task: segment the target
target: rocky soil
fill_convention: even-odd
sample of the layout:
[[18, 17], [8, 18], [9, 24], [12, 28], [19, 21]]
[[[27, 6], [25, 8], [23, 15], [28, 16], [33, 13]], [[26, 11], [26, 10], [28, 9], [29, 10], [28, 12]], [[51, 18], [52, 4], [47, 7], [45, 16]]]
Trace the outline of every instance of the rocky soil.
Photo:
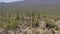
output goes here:
[[[16, 29], [3, 29], [3, 28], [0, 28], [0, 34], [60, 34], [60, 20], [55, 21], [56, 20], [50, 19], [49, 23], [46, 23], [46, 21], [43, 18], [42, 19], [38, 19], [38, 22], [35, 24], [33, 25], [32, 24], [29, 24], [29, 18], [28, 17], [24, 17], [24, 19], [25, 20], [23, 24], [19, 25], [19, 28]], [[28, 20], [26, 21], [26, 20]], [[53, 22], [55, 22], [53, 23]], [[31, 18], [32, 19], [32, 18]], [[28, 21], [28, 22], [27, 21]], [[52, 22], [52, 23], [51, 23]]]
[[[20, 28], [14, 29], [13, 31], [11, 28], [10, 30], [6, 30], [6, 29], [0, 28], [0, 34], [60, 34], [60, 20], [59, 21], [56, 21], [56, 26], [51, 26], [45, 23], [44, 21], [39, 21], [39, 26], [38, 27], [35, 27], [33, 26], [33, 27], [31, 27], [25, 24], [24, 25], [20, 25]], [[57, 27], [56, 27], [57, 26]]]

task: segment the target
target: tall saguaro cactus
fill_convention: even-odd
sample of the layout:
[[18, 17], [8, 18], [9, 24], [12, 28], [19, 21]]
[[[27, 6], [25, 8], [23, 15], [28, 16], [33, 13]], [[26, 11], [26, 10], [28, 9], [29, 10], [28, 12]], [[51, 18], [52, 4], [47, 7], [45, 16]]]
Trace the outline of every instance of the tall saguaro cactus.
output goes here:
[[19, 14], [17, 14], [16, 20], [19, 20]]
[[34, 12], [32, 12], [32, 21], [31, 26], [33, 26], [34, 22]]
[[10, 27], [10, 15], [12, 14], [9, 14], [9, 29]]
[[22, 14], [22, 22], [24, 22], [24, 18]]
[[40, 19], [40, 13], [38, 13], [38, 19]]

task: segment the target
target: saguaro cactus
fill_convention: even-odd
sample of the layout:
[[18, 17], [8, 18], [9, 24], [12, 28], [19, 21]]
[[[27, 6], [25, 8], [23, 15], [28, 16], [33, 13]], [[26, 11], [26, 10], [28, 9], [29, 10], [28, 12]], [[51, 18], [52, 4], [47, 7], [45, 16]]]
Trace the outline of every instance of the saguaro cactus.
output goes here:
[[33, 26], [34, 22], [34, 11], [32, 14], [32, 21], [31, 26]]
[[10, 17], [11, 19], [10, 15], [12, 14], [9, 14], [9, 29], [10, 27]]
[[18, 13], [16, 19], [17, 20], [19, 20], [20, 19]]
[[24, 18], [22, 14], [22, 22], [24, 22]]

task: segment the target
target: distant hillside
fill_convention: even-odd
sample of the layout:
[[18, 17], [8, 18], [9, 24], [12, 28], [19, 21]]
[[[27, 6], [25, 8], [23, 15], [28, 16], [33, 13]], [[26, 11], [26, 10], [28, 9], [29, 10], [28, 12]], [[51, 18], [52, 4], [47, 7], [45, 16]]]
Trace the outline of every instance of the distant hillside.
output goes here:
[[60, 0], [26, 0], [22, 1], [18, 1], [9, 3], [4, 3], [2, 2], [1, 1], [0, 6], [37, 6], [44, 5], [42, 6], [47, 5], [55, 5], [60, 4]]

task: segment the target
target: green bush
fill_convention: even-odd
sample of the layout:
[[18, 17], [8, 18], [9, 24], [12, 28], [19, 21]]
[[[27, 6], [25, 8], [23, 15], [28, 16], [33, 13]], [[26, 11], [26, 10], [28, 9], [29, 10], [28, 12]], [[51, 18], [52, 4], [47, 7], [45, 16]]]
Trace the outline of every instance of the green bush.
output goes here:
[[46, 23], [46, 27], [50, 28], [54, 28], [56, 25], [55, 21], [54, 20], [49, 18], [45, 18]]
[[51, 34], [47, 31], [46, 31], [44, 32], [42, 33], [44, 34]]

